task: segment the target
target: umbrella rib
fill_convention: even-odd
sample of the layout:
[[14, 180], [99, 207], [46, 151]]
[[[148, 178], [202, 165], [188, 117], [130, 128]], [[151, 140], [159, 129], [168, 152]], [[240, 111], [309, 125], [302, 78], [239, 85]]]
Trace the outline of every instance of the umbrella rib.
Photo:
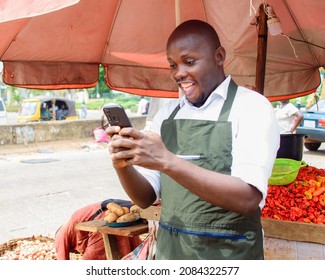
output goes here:
[[32, 18], [28, 18], [22, 27], [20, 28], [19, 29], [15, 35], [14, 34], [14, 38], [15, 39], [11, 40], [10, 44], [8, 44], [8, 45], [1, 56], [1, 61], [7, 52], [12, 43], [16, 41], [16, 39], [19, 34], [25, 27], [30, 20]]
[[301, 34], [304, 43], [307, 43], [307, 46], [310, 51], [310, 52], [318, 66], [320, 67], [321, 66], [315, 54], [303, 32], [300, 25], [298, 21], [294, 15], [287, 2], [287, 0], [284, 0], [284, 2], [291, 17], [295, 23], [300, 34]]
[[205, 8], [204, 0], [201, 0], [202, 8], [204, 15], [205, 21], [207, 21], [206, 6]]
[[110, 39], [111, 37], [112, 31], [116, 21], [117, 15], [119, 12], [122, 0], [119, 0], [118, 3], [118, 7], [117, 5], [116, 11], [114, 15], [114, 17], [112, 21], [111, 27], [108, 33], [106, 43], [102, 56], [100, 64], [103, 61], [105, 54], [108, 48]]

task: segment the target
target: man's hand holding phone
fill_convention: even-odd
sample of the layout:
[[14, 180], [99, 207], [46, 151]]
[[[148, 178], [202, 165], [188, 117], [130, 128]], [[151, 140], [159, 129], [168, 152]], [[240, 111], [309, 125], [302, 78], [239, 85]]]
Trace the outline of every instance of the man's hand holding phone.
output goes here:
[[[105, 115], [107, 119], [109, 126], [110, 127], [106, 128], [106, 133], [110, 136], [111, 142], [127, 136], [120, 136], [120, 132], [123, 128], [128, 127], [132, 127], [131, 123], [123, 107], [117, 104], [108, 104], [104, 106], [103, 107], [103, 112]], [[113, 160], [114, 156], [112, 156], [113, 154], [121, 151], [127, 149], [122, 147], [120, 148], [110, 149], [110, 152], [112, 159], [114, 167], [118, 168], [122, 168], [126, 166], [126, 164], [125, 159], [117, 160]]]
[[124, 168], [128, 165], [133, 165], [133, 164], [152, 169], [160, 170], [164, 163], [164, 159], [161, 165], [162, 155], [169, 155], [170, 153], [165, 147], [159, 135], [148, 131], [143, 133], [136, 129], [132, 128], [131, 124], [123, 108], [118, 105], [108, 105], [103, 107], [103, 110], [106, 116], [110, 126], [106, 127], [106, 132], [110, 137], [109, 150], [113, 164], [115, 168]]
[[106, 129], [107, 134], [109, 135], [111, 139], [109, 143], [109, 150], [113, 164], [115, 168], [123, 168], [127, 166], [126, 160], [130, 159], [130, 155], [126, 155], [125, 152], [133, 148], [134, 148], [134, 136], [136, 134], [138, 138], [141, 133], [133, 128], [128, 127], [126, 128], [121, 128], [118, 126], [111, 126]]
[[[112, 138], [109, 144], [109, 149], [113, 163], [115, 168], [123, 168], [129, 165], [135, 165], [156, 170], [161, 170], [169, 160], [168, 158], [173, 154], [167, 150], [158, 134], [148, 131], [141, 132], [133, 128], [125, 128], [121, 129], [118, 127], [110, 127], [107, 132], [112, 133]], [[127, 161], [122, 163], [119, 161]]]

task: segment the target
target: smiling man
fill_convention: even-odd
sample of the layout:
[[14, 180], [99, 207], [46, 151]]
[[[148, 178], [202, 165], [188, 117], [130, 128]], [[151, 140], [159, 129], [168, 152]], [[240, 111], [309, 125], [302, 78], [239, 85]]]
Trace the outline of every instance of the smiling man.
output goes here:
[[[223, 67], [223, 65], [225, 58], [225, 52], [224, 48], [220, 46], [219, 38], [213, 29], [201, 32], [202, 27], [199, 26], [201, 25], [189, 24], [187, 26], [183, 25], [184, 30], [181, 32], [174, 31], [170, 37], [167, 44], [167, 57], [171, 70], [171, 76], [182, 90], [182, 92], [186, 95], [186, 99], [196, 107], [201, 107], [212, 92], [225, 78]], [[191, 51], [189, 51], [189, 46], [191, 46]], [[198, 33], [200, 38], [198, 41]], [[191, 29], [186, 31], [186, 28]]]
[[167, 58], [170, 65], [171, 78], [176, 82], [184, 95], [178, 100], [173, 100], [160, 109], [154, 118], [151, 131], [142, 133], [132, 128], [109, 127], [106, 132], [111, 136], [109, 149], [114, 166], [124, 188], [132, 200], [144, 209], [161, 198], [162, 204], [162, 212], [159, 224], [156, 259], [264, 259], [262, 228], [260, 218], [260, 211], [264, 204], [268, 181], [279, 145], [279, 131], [272, 106], [265, 97], [253, 91], [236, 85], [230, 76], [225, 75], [223, 66], [226, 54], [213, 27], [206, 23], [198, 20], [190, 20], [179, 25], [171, 34], [167, 43]]

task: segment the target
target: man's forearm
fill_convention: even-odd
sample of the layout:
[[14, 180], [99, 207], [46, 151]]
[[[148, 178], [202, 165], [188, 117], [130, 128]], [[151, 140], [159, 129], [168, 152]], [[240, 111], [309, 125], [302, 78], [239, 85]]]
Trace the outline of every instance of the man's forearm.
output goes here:
[[133, 166], [128, 166], [124, 168], [115, 168], [120, 181], [124, 189], [128, 195], [134, 203], [142, 208], [146, 208], [153, 204], [156, 200], [156, 195], [151, 185], [146, 178], [139, 173]]

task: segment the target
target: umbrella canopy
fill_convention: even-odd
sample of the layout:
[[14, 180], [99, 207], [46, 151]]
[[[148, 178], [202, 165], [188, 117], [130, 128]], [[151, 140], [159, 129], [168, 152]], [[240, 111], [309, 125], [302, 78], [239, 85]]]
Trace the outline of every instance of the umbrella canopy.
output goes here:
[[[4, 62], [3, 80], [6, 84], [15, 86], [48, 89], [93, 87], [97, 83], [100, 63], [105, 67], [107, 84], [111, 88], [136, 94], [157, 97], [178, 97], [177, 88], [169, 76], [169, 66], [166, 59], [165, 50], [167, 38], [178, 23], [191, 19], [200, 19], [208, 22], [217, 30], [222, 44], [227, 52], [225, 67], [226, 73], [231, 75], [238, 84], [255, 88], [258, 32], [256, 25], [256, 13], [261, 3], [266, 2], [261, 0], [247, 0], [243, 1], [233, 0], [136, 0], [71, 0], [49, 1], [23, 0], [16, 9], [12, 9], [11, 4], [17, 5], [15, 0], [0, 0], [1, 9], [0, 14], [0, 59]], [[267, 4], [272, 6], [281, 23], [283, 35], [268, 36], [264, 95], [271, 100], [279, 99], [284, 96], [293, 97], [305, 95], [316, 90], [320, 82], [319, 68], [325, 66], [325, 22], [322, 15], [325, 10], [325, 0], [268, 0]], [[42, 2], [44, 6], [39, 6], [37, 2]]]

